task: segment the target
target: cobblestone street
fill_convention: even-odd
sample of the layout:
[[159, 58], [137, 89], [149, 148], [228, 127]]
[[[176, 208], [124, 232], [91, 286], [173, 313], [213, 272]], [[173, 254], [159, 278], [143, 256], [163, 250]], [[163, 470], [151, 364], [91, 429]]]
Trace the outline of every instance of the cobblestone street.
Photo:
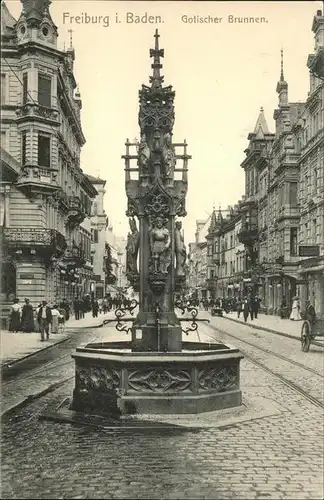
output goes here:
[[[239, 347], [247, 357], [242, 361], [241, 382], [244, 404], [248, 406], [254, 400], [263, 401], [264, 407], [276, 405], [278, 411], [262, 418], [252, 415], [243, 422], [225, 425], [199, 429], [176, 428], [107, 430], [101, 431], [90, 428], [39, 420], [38, 417], [46, 405], [54, 400], [58, 402], [73, 392], [73, 379], [21, 409], [3, 422], [2, 463], [2, 498], [90, 498], [219, 499], [223, 498], [323, 499], [323, 410], [277, 377], [253, 362], [255, 358], [276, 373], [284, 375], [307, 392], [308, 368], [314, 370], [312, 374], [318, 381], [318, 387], [312, 394], [319, 401], [322, 389], [320, 382], [323, 377], [323, 354], [318, 347], [312, 347], [309, 353], [302, 353], [296, 340], [278, 336], [246, 327], [240, 328], [235, 323], [219, 318], [212, 318], [211, 324], [198, 327], [201, 340], [206, 340], [208, 335]], [[59, 362], [48, 370], [48, 382], [53, 376], [60, 378], [73, 375], [73, 364], [63, 364]], [[112, 328], [96, 329], [96, 338], [105, 338], [113, 332]], [[299, 364], [288, 365], [286, 360], [274, 357], [266, 351], [274, 352]], [[25, 381], [27, 385], [39, 384], [39, 373]], [[241, 338], [241, 342], [230, 339], [229, 335]], [[244, 343], [245, 341], [260, 347], [263, 351]], [[41, 377], [46, 378], [47, 373], [45, 365]], [[93, 332], [88, 331], [89, 338], [93, 338]], [[82, 341], [87, 337], [84, 331]]]

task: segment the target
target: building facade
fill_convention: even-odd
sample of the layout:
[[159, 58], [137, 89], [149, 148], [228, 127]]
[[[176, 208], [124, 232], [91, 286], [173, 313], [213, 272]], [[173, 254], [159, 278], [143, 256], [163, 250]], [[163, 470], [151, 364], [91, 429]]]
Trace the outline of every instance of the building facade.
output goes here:
[[104, 201], [106, 181], [89, 175], [86, 176], [97, 191], [97, 195], [93, 201], [91, 211], [91, 263], [93, 267], [93, 277], [94, 281], [91, 290], [97, 299], [103, 298], [105, 287], [105, 274], [104, 265], [106, 238], [106, 229], [108, 225], [108, 218], [104, 208]]
[[190, 294], [195, 296], [200, 301], [206, 299], [209, 293], [208, 283], [206, 279], [208, 271], [208, 259], [207, 250], [208, 246], [206, 238], [210, 224], [212, 215], [205, 220], [197, 220], [196, 224], [195, 241], [189, 243], [188, 250], [189, 248], [188, 257], [188, 276], [186, 286], [187, 289]]
[[310, 71], [310, 86], [307, 100], [303, 112], [294, 127], [295, 139], [299, 149], [298, 165], [300, 178], [298, 197], [298, 201], [300, 212], [300, 223], [298, 229], [298, 236], [299, 260], [298, 269], [300, 286], [299, 293], [303, 305], [308, 301], [313, 305], [318, 316], [324, 318], [324, 18], [322, 10], [317, 12], [313, 20], [312, 30], [315, 38], [315, 52], [308, 57], [308, 67]]
[[207, 266], [206, 285], [209, 292], [208, 298], [213, 299], [221, 297], [228, 298], [240, 297], [244, 295], [246, 287], [250, 280], [246, 278], [246, 252], [244, 246], [239, 242], [238, 235], [241, 230], [241, 217], [239, 211], [239, 206], [238, 204], [233, 207], [229, 207], [225, 210], [213, 211], [207, 236]]
[[2, 156], [3, 175], [1, 182], [1, 226], [2, 248], [1, 263], [2, 273], [2, 302], [11, 301], [14, 296], [21, 299], [28, 297], [34, 306], [45, 298], [49, 302], [53, 303], [65, 297], [69, 299], [89, 288], [91, 249], [89, 226], [79, 226], [91, 214], [91, 204], [97, 192], [86, 178], [80, 166], [80, 152], [85, 140], [82, 130], [80, 115], [82, 105], [73, 72], [75, 54], [72, 47], [65, 52], [57, 49], [57, 29], [49, 13], [49, 0], [43, 0], [34, 5], [26, 0], [21, 0], [24, 8], [17, 22], [10, 14], [4, 2], [1, 3], [2, 42], [2, 65], [1, 72], [2, 94], [1, 108], [2, 116], [2, 143], [5, 147]]

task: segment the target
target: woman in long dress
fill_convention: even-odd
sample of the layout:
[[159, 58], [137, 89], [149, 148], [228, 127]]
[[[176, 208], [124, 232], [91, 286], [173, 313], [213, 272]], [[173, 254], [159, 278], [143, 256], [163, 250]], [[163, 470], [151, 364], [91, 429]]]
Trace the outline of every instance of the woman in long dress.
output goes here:
[[29, 299], [25, 298], [25, 303], [22, 309], [21, 322], [21, 331], [28, 333], [35, 331], [34, 316], [33, 308], [31, 304], [30, 303]]
[[57, 305], [54, 305], [51, 311], [52, 313], [52, 319], [51, 332], [52, 334], [56, 334], [58, 333], [59, 323], [59, 319], [63, 318], [63, 316], [59, 311]]
[[290, 316], [290, 320], [294, 320], [297, 321], [301, 320], [300, 307], [299, 297], [295, 297], [293, 301], [291, 314]]
[[18, 332], [20, 331], [21, 319], [21, 307], [19, 304], [19, 299], [14, 299], [14, 303], [11, 307], [10, 316], [9, 331], [14, 332]]

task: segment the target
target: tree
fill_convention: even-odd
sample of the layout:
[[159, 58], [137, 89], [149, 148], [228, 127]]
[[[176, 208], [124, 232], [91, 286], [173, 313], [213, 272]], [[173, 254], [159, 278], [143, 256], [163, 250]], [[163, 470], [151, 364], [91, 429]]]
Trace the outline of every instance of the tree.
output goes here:
[[113, 274], [112, 259], [111, 249], [110, 245], [106, 242], [105, 249], [104, 266], [105, 274], [105, 278], [106, 284], [110, 284], [112, 285], [116, 283], [117, 279], [117, 277]]

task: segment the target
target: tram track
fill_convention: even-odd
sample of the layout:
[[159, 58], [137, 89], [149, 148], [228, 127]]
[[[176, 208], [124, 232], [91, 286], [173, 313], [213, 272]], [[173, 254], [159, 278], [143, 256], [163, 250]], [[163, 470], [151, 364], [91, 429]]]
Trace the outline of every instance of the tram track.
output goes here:
[[[301, 395], [306, 399], [317, 407], [324, 408], [324, 402], [313, 396], [299, 385], [279, 373], [268, 367], [263, 363], [251, 355], [243, 351], [245, 358], [250, 362], [275, 377], [288, 387]], [[207, 327], [215, 332], [225, 335], [233, 339], [256, 349], [269, 355], [303, 369], [323, 379], [324, 379], [324, 375], [300, 363], [280, 354], [247, 341], [213, 325], [208, 324]], [[216, 340], [213, 336], [207, 334], [211, 339]]]
[[236, 340], [243, 342], [248, 345], [257, 349], [267, 354], [269, 354], [279, 359], [281, 359], [292, 364], [310, 372], [324, 379], [324, 375], [319, 372], [318, 371], [308, 367], [301, 363], [297, 361], [291, 359], [283, 355], [262, 347], [256, 344], [254, 344], [240, 337], [237, 337], [219, 328], [209, 324], [208, 327], [209, 327], [223, 334], [225, 334]]

